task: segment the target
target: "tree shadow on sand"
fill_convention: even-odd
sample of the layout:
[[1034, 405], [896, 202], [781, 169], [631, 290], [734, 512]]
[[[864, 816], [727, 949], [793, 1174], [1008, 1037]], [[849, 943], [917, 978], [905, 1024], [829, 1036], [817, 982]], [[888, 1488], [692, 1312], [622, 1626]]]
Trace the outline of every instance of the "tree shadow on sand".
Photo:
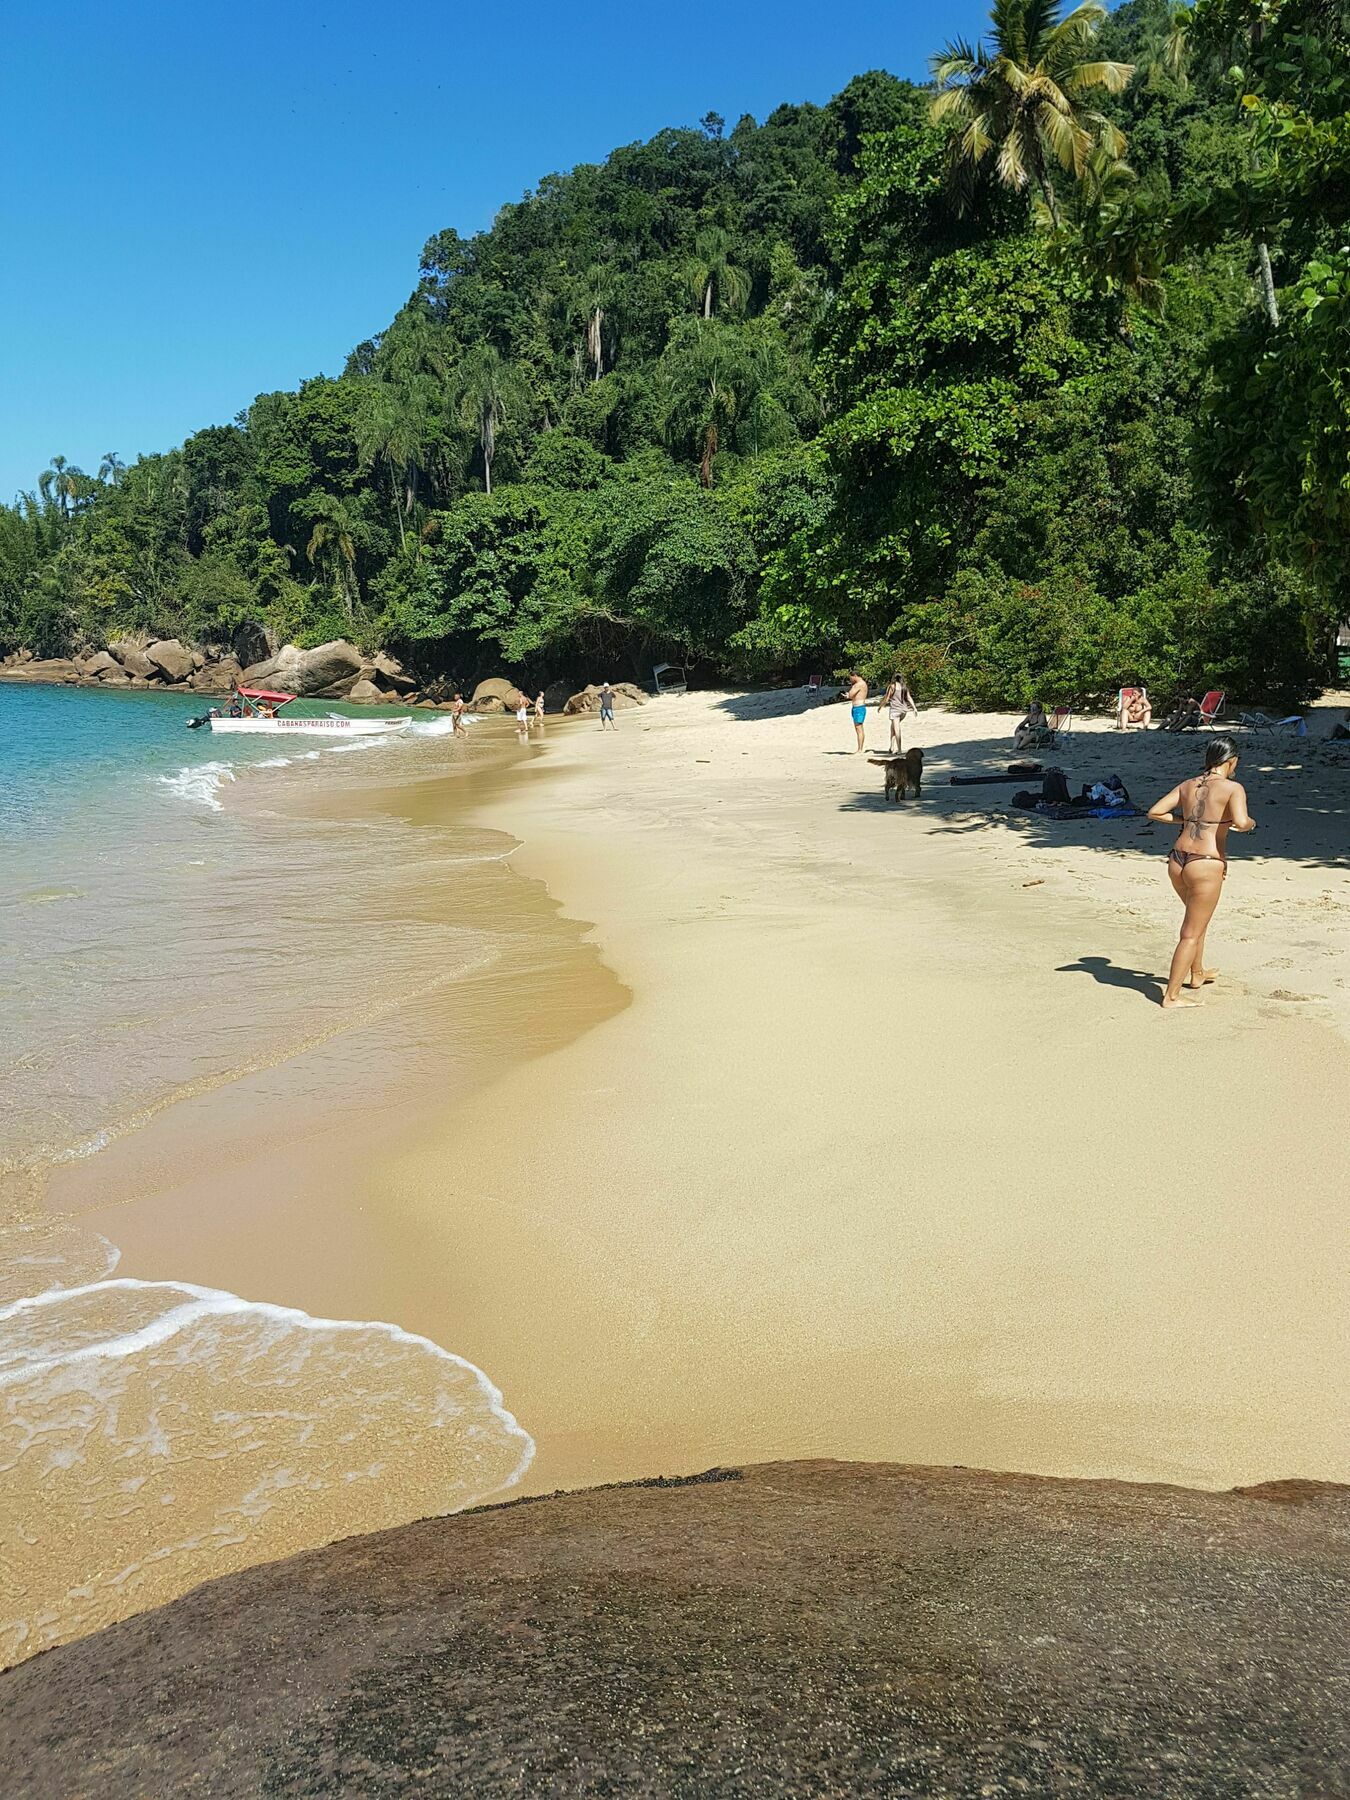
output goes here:
[[[1057, 819], [1011, 805], [1014, 792], [1039, 789], [1041, 774], [988, 786], [951, 786], [950, 775], [1000, 775], [1017, 756], [1008, 737], [976, 732], [926, 747], [922, 800], [903, 803], [912, 811], [917, 803], [932, 820], [927, 829], [935, 835], [1016, 834], [1030, 846], [1073, 844], [1116, 855], [1157, 855], [1167, 848], [1173, 828], [1137, 817], [1121, 819]], [[1252, 838], [1242, 838], [1239, 854], [1350, 872], [1350, 754], [1321, 738], [1273, 742], [1235, 730], [1232, 734], [1242, 758], [1239, 770], [1259, 830]], [[1207, 735], [1085, 731], [1068, 734], [1057, 749], [1036, 752], [1030, 759], [1063, 770], [1071, 792], [1116, 773], [1124, 781], [1136, 805], [1145, 810], [1175, 783], [1200, 771]], [[841, 801], [841, 810], [867, 812], [884, 809], [881, 772], [859, 759], [859, 788]], [[948, 715], [941, 727], [959, 732], [960, 718]], [[924, 741], [921, 729], [905, 740]]]

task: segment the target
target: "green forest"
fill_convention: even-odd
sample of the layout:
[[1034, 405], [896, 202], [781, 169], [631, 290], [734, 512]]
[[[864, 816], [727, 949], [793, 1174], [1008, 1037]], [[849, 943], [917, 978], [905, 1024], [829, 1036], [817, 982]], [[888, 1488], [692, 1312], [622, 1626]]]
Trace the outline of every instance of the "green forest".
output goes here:
[[473, 239], [443, 229], [424, 246], [416, 289], [386, 329], [352, 349], [342, 373], [255, 398], [232, 424], [208, 426], [171, 451], [83, 471], [59, 456], [0, 516], [0, 647], [51, 656], [140, 634], [225, 645], [250, 632], [309, 646], [339, 636], [395, 653], [423, 679], [646, 677], [655, 658], [682, 661], [705, 679], [772, 680], [855, 667], [874, 677], [903, 668], [921, 697], [966, 705], [1093, 700], [1134, 677], [1162, 696], [1218, 685], [1249, 699], [1305, 699], [1332, 675], [1336, 622], [1350, 615], [1350, 69], [1346, 0], [1130, 0], [1118, 9], [998, 0], [981, 43], [936, 46], [927, 84], [863, 73], [827, 105], [784, 105], [761, 122], [708, 117], [541, 182]]

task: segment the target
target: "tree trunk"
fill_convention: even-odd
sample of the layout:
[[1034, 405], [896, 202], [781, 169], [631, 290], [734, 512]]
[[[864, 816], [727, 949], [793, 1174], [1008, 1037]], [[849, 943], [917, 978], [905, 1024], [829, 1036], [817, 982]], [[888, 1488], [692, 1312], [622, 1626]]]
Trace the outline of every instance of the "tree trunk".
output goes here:
[[404, 526], [403, 511], [398, 491], [397, 479], [391, 463], [390, 469], [391, 495], [399, 531], [401, 552], [406, 549], [406, 540]]
[[703, 311], [704, 320], [712, 318], [713, 302], [714, 278], [710, 275], [705, 288]]
[[1273, 328], [1278, 328], [1280, 324], [1280, 316], [1273, 278], [1268, 245], [1264, 239], [1258, 239], [1256, 245], [1258, 269], [1264, 307], [1269, 321]]
[[700, 483], [706, 489], [711, 489], [713, 463], [718, 447], [718, 430], [715, 422], [710, 422], [706, 430], [704, 449], [700, 467]]
[[1056, 231], [1062, 229], [1062, 222], [1052, 185], [1042, 168], [1038, 167], [1036, 172], [1038, 183], [1040, 187]]

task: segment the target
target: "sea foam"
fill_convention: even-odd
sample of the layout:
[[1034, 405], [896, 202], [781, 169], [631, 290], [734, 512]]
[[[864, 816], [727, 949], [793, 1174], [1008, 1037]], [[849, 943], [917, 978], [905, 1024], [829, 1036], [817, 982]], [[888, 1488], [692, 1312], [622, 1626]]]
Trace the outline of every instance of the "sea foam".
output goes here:
[[7, 1495], [8, 1547], [0, 1550], [0, 1662], [12, 1661], [161, 1601], [209, 1577], [345, 1535], [464, 1508], [519, 1481], [535, 1448], [483, 1371], [432, 1341], [386, 1322], [328, 1319], [193, 1284], [114, 1277], [34, 1294], [0, 1307], [0, 1480]]

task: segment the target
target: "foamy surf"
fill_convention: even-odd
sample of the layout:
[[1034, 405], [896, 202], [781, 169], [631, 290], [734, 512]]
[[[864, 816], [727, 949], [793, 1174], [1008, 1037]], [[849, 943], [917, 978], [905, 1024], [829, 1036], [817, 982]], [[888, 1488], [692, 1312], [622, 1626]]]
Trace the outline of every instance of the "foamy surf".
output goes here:
[[224, 762], [212, 761], [202, 764], [183, 768], [176, 776], [160, 776], [159, 780], [180, 798], [219, 811], [223, 811], [223, 804], [217, 796], [223, 783], [233, 781], [235, 777], [231, 764]]
[[433, 1342], [387, 1322], [325, 1319], [192, 1284], [107, 1278], [28, 1296], [0, 1307], [0, 1468], [8, 1525], [0, 1556], [0, 1663], [18, 1660], [184, 1591], [202, 1580], [346, 1535], [464, 1508], [519, 1481], [535, 1447], [482, 1370]]

